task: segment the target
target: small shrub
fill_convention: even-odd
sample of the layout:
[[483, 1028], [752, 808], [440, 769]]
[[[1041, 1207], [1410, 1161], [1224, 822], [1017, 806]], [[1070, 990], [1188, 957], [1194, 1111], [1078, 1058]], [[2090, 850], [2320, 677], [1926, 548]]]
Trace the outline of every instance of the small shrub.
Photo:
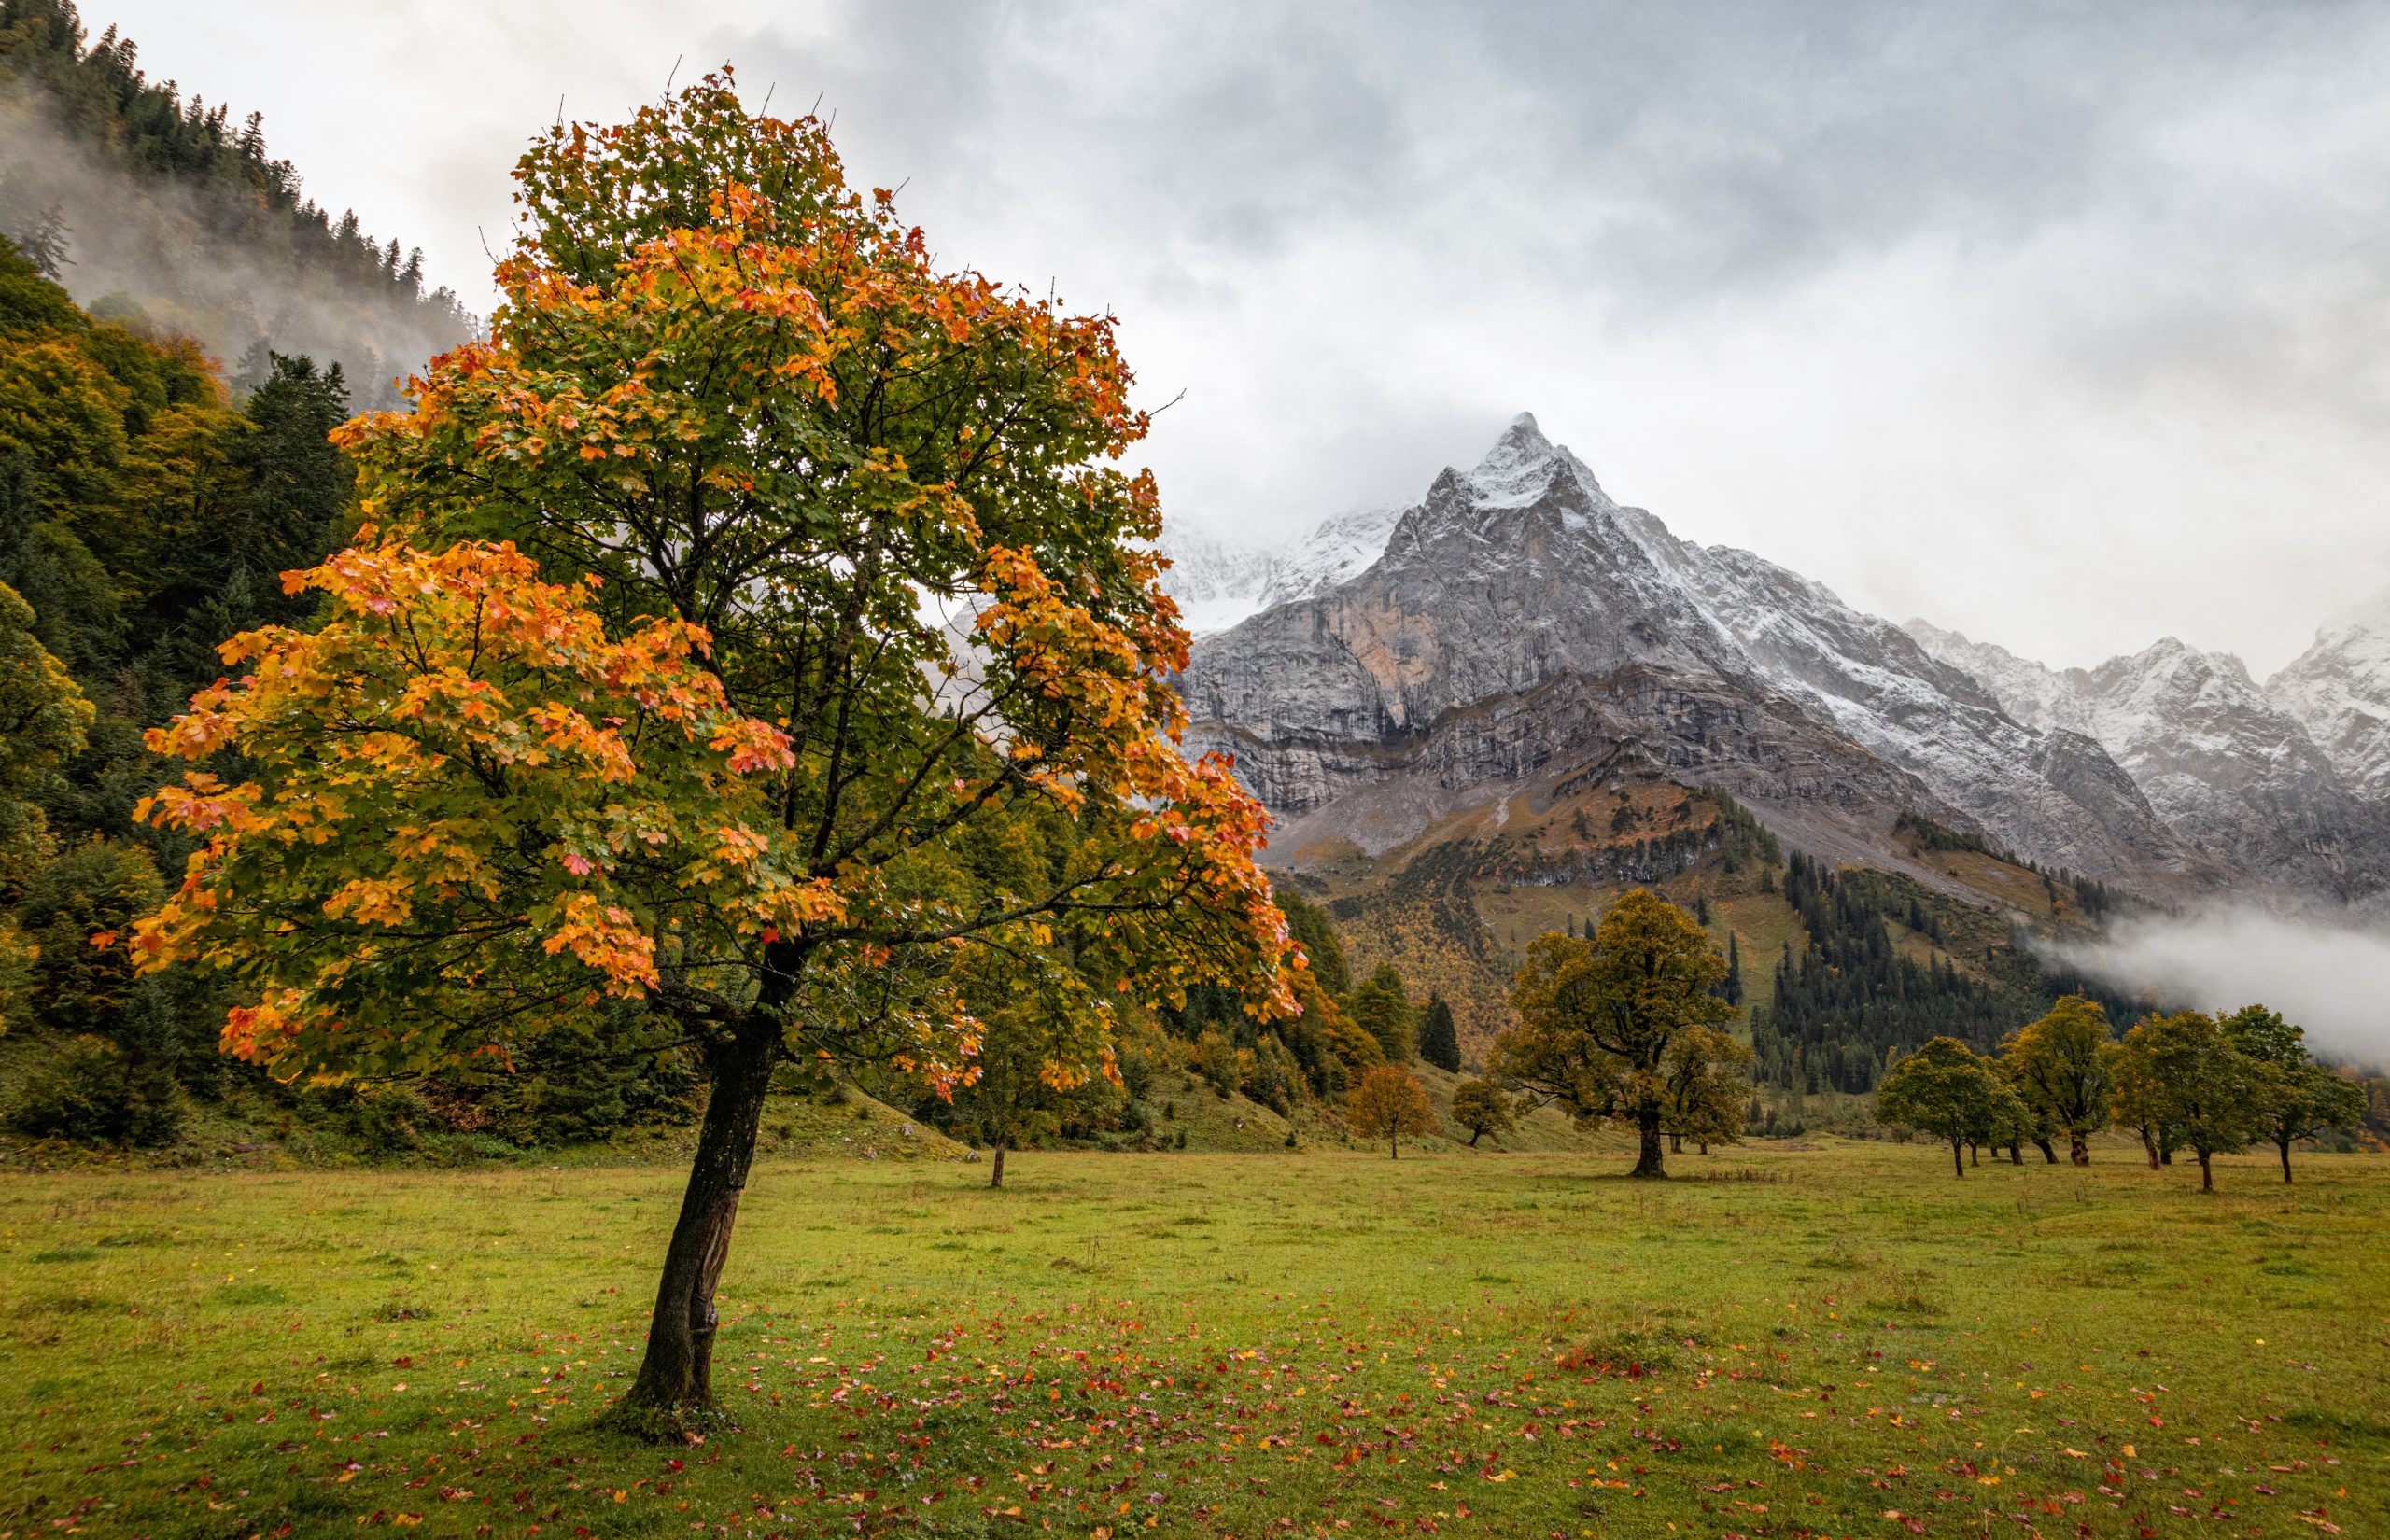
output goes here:
[[94, 1036], [72, 1037], [28, 1078], [7, 1117], [12, 1127], [33, 1137], [151, 1146], [170, 1143], [182, 1132], [186, 1113], [180, 1091], [164, 1073], [127, 1058], [114, 1044]]

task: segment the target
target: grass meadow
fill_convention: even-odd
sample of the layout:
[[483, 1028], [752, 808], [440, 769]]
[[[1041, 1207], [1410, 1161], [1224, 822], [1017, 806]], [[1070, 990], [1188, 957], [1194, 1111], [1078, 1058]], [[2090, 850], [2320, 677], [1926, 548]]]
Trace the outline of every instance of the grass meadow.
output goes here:
[[716, 1382], [738, 1427], [687, 1448], [644, 1447], [590, 1426], [633, 1368], [681, 1171], [661, 1166], [356, 1171], [69, 1173], [0, 1178], [0, 1535], [305, 1536], [395, 1527], [425, 1535], [919, 1535], [2064, 1536], [2390, 1534], [2390, 1160], [2310, 1155], [2286, 1189], [2256, 1155], [2225, 1162], [2211, 1197], [2189, 1165], [2153, 1174], [2117, 1142], [2088, 1170], [1990, 1164], [1957, 1182], [1935, 1146], [1825, 1143], [1676, 1156], [1667, 1184], [1630, 1183], [1614, 1155], [1023, 1155], [993, 1193], [980, 1165], [817, 1159], [759, 1164], [725, 1280]]

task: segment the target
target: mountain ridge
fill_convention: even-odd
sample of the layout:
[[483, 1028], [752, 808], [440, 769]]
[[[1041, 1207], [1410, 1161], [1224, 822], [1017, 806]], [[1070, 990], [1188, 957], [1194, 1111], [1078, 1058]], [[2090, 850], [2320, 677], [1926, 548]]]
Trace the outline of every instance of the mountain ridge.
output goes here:
[[1612, 500], [1588, 468], [1522, 413], [1472, 469], [1446, 469], [1396, 523], [1380, 559], [1343, 582], [1258, 612], [1198, 642], [1182, 681], [1200, 744], [1235, 749], [1249, 784], [1283, 817], [1325, 832], [1322, 808], [1366, 790], [1377, 845], [1388, 847], [1481, 788], [1520, 780], [1574, 758], [1634, 759], [1676, 778], [1714, 782], [1822, 842], [1885, 847], [1901, 811], [1977, 830], [2054, 865], [2170, 889], [2214, 884], [2223, 869], [2165, 827], [2126, 777], [2089, 738], [2032, 733], [2012, 721], [1973, 678], [1934, 659], [1899, 626], [1848, 608], [1825, 587], [1748, 553], [1679, 540], [1654, 514]]
[[1917, 619], [1902, 625], [1848, 606], [1825, 585], [1746, 551], [1679, 539], [1657, 516], [1610, 498], [1589, 467], [1521, 413], [1470, 469], [1449, 467], [1392, 520], [1376, 559], [1331, 567], [1274, 595], [1254, 581], [1244, 615], [1214, 603], [1183, 679], [1199, 743], [1237, 751], [1249, 783], [1281, 817], [1280, 855], [1343, 841], [1365, 852], [1393, 848], [1463, 806], [1579, 757], [1637, 763], [1680, 780], [1717, 781], [1800, 844], [1899, 866], [1903, 852], [1885, 832], [1903, 811], [1980, 834], [2040, 864], [2125, 883], [2166, 903], [2253, 883], [2271, 898], [2368, 902], [2390, 891], [2390, 603], [2327, 623], [2310, 652], [2261, 686], [2238, 659], [2168, 637], [2092, 669], [2057, 670]]

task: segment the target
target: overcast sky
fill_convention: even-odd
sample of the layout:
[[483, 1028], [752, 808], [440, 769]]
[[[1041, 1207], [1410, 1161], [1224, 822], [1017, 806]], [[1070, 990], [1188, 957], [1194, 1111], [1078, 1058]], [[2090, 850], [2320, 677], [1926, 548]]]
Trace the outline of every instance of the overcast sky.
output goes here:
[[895, 186], [942, 259], [1118, 313], [1149, 406], [1185, 393], [1146, 446], [1174, 519], [1223, 531], [1279, 529], [1363, 502], [1412, 499], [1443, 463], [1469, 464], [1519, 409], [1585, 457], [1615, 497], [1651, 508], [1685, 537], [1752, 548], [1894, 619], [1918, 614], [2056, 664], [2090, 664], [2168, 635], [2241, 652], [2261, 677], [2302, 648], [2320, 619], [2390, 586], [2390, 4], [1073, 4], [399, 0], [327, 7], [318, 0], [83, 0], [90, 29], [120, 22], [151, 75], [265, 114], [268, 136], [320, 200], [425, 250], [431, 274], [486, 307], [486, 257], [508, 240], [508, 169], [527, 135], [556, 114], [610, 120], [682, 76], [733, 61], [751, 102], [787, 115], [821, 103], [858, 183]]

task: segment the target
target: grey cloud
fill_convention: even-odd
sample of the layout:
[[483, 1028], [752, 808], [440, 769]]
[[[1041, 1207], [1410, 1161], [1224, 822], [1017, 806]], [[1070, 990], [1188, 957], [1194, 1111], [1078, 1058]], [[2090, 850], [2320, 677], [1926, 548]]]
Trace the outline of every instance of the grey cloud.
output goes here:
[[[2187, 0], [2161, 7], [2045, 0], [1719, 0], [1685, 5], [1315, 0], [1311, 4], [732, 0], [688, 20], [624, 0], [529, 0], [502, 15], [427, 0], [418, 29], [468, 28], [475, 49], [389, 49], [359, 107], [415, 126], [443, 219], [473, 165], [490, 168], [481, 209], [503, 208], [499, 153], [544, 121], [559, 91], [576, 114], [610, 116], [683, 52], [688, 72], [728, 59], [784, 113], [822, 99], [858, 181], [897, 185], [942, 259], [1116, 311], [1153, 402], [1188, 391], [1147, 446], [1174, 517], [1225, 526], [1276, 524], [1417, 489], [1522, 407], [1588, 455], [1611, 486], [1695, 538], [1751, 545], [1887, 613], [1919, 612], [2068, 664], [2170, 633], [2245, 651], [2261, 673], [2303, 643], [2315, 617], [2390, 580], [2390, 529], [2380, 520], [2390, 385], [2390, 5]], [[232, 46], [176, 72], [244, 102], [296, 77]], [[163, 0], [127, 0], [153, 64], [211, 29]], [[450, 238], [443, 278], [475, 277], [480, 251]], [[291, 21], [289, 47], [336, 41], [330, 19]]]

